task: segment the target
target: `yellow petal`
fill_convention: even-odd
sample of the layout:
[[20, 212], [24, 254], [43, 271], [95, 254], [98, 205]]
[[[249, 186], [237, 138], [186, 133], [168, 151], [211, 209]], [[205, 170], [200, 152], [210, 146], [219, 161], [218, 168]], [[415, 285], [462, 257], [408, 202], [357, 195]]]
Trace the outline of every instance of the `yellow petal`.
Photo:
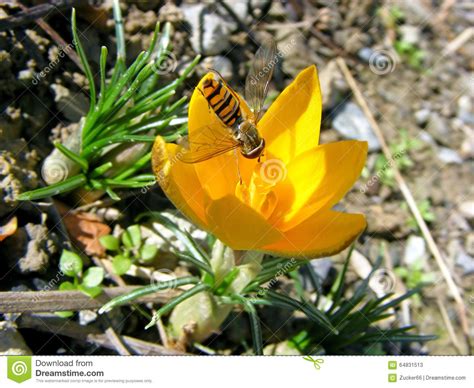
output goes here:
[[228, 246], [237, 250], [258, 250], [263, 246], [278, 240], [281, 234], [275, 229], [258, 213], [251, 208], [240, 201], [234, 196], [228, 196], [218, 200], [212, 201], [207, 210], [207, 216], [210, 231], [218, 238]]
[[[240, 150], [226, 152], [226, 154], [215, 157], [206, 161], [195, 164], [196, 171], [200, 182], [211, 199], [218, 199], [234, 193], [237, 182], [239, 181], [238, 168], [244, 181], [248, 181], [256, 161], [247, 159], [241, 156]], [[212, 143], [213, 139], [203, 135], [202, 129], [207, 126], [215, 130], [215, 140], [223, 136], [226, 130], [200, 91], [202, 87], [203, 82], [210, 77], [214, 77], [214, 73], [208, 73], [200, 81], [191, 98], [189, 109], [189, 138], [191, 142], [204, 143]], [[251, 113], [246, 103], [240, 98], [241, 107], [247, 115]]]
[[319, 135], [321, 119], [322, 103], [318, 77], [316, 67], [313, 65], [303, 70], [297, 77], [278, 97], [265, 114], [258, 124], [258, 128], [266, 142], [267, 159], [276, 158], [286, 163], [304, 152], [317, 146], [319, 142]]
[[180, 148], [175, 144], [166, 144], [163, 138], [158, 136], [155, 141], [152, 153], [152, 164], [154, 172], [158, 182], [162, 189], [175, 206], [181, 212], [202, 229], [209, 229], [206, 220], [205, 206], [210, 200], [200, 184], [193, 164], [188, 164], [181, 162], [177, 159], [176, 153]]
[[293, 257], [299, 259], [308, 259], [333, 255], [345, 249], [365, 229], [366, 225], [365, 217], [360, 214], [350, 214], [338, 212], [330, 210], [323, 210], [290, 230], [284, 233], [282, 238], [278, 241], [264, 247], [262, 251], [277, 255], [288, 257]]
[[322, 145], [305, 152], [288, 164], [286, 180], [275, 187], [275, 192], [279, 200], [277, 207], [273, 214], [271, 221], [281, 230], [288, 230], [309, 217], [316, 212], [323, 208], [330, 208], [340, 201], [344, 195], [348, 192], [358, 178], [365, 164], [367, 153], [367, 142], [357, 141], [342, 141]]

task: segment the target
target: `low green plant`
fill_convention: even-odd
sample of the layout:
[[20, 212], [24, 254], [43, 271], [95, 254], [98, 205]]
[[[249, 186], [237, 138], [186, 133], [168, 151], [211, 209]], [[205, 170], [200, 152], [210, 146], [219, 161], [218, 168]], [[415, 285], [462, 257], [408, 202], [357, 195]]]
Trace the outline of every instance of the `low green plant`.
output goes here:
[[[435, 274], [431, 272], [427, 273], [423, 266], [423, 261], [420, 259], [415, 261], [411, 264], [407, 266], [402, 266], [394, 268], [394, 272], [403, 280], [407, 288], [416, 288], [425, 285], [432, 284], [435, 280]], [[417, 293], [413, 298], [413, 302], [415, 306], [419, 307], [421, 304], [421, 298]]]
[[155, 176], [150, 172], [151, 144], [158, 134], [171, 142], [186, 132], [186, 97], [173, 99], [178, 89], [200, 60], [198, 56], [171, 82], [163, 84], [162, 75], [166, 73], [170, 75], [176, 70], [176, 59], [170, 51], [171, 24], [165, 24], [163, 29], [157, 24], [149, 49], [140, 53], [127, 69], [125, 62], [125, 45], [123, 37], [123, 25], [118, 0], [113, 0], [114, 17], [116, 21], [117, 55], [110, 78], [107, 77], [106, 67], [108, 51], [106, 47], [102, 46], [100, 55], [99, 84], [97, 88], [90, 64], [78, 36], [75, 10], [72, 14], [72, 29], [75, 47], [87, 76], [90, 92], [89, 112], [80, 121], [78, 130], [70, 135], [64, 143], [55, 142], [55, 149], [45, 160], [42, 171], [43, 178], [49, 185], [39, 189], [23, 193], [17, 199], [22, 200], [34, 200], [78, 190], [81, 198], [95, 199], [106, 193], [115, 200], [121, 199], [115, 190], [145, 187], [155, 184]]
[[131, 225], [124, 230], [119, 237], [108, 235], [100, 237], [100, 243], [109, 253], [112, 257], [112, 265], [115, 273], [119, 275], [125, 274], [134, 263], [146, 264], [152, 261], [155, 257], [158, 251], [157, 245], [147, 244], [143, 239], [139, 225]]
[[402, 129], [399, 132], [399, 140], [391, 145], [390, 148], [393, 159], [389, 162], [385, 156], [381, 153], [377, 158], [375, 164], [375, 170], [379, 172], [380, 179], [381, 183], [393, 188], [396, 184], [393, 170], [391, 166], [395, 164], [400, 171], [404, 171], [414, 166], [414, 163], [410, 156], [410, 151], [414, 151], [420, 148], [422, 143], [418, 140], [409, 136], [408, 130]]
[[399, 56], [403, 59], [412, 67], [418, 70], [422, 70], [423, 61], [426, 55], [424, 51], [422, 50], [416, 45], [412, 43], [401, 40], [397, 40], [394, 44], [394, 47]]
[[[400, 306], [401, 302], [418, 294], [420, 290], [419, 285], [402, 295], [395, 297], [393, 293], [388, 293], [384, 296], [378, 297], [370, 291], [369, 284], [371, 277], [381, 264], [380, 257], [374, 264], [371, 272], [349, 296], [344, 296], [344, 287], [350, 256], [349, 254], [343, 267], [327, 298], [323, 303], [330, 306], [325, 309], [324, 313], [328, 320], [337, 330], [328, 332], [321, 326], [313, 323], [306, 329], [300, 331], [288, 341], [288, 345], [302, 354], [386, 354], [383, 345], [387, 343], [397, 344], [411, 342], [421, 342], [434, 339], [434, 336], [412, 334], [413, 326], [395, 327], [386, 329], [378, 327], [377, 323], [383, 320], [396, 317], [396, 309]], [[320, 289], [320, 281], [311, 266], [308, 265], [308, 271], [311, 275], [313, 285], [316, 290]], [[317, 306], [320, 299], [318, 295], [315, 303]]]
[[[65, 291], [78, 290], [91, 297], [96, 297], [102, 293], [102, 284], [104, 277], [104, 272], [103, 268], [95, 266], [91, 266], [84, 271], [82, 258], [78, 254], [64, 249], [60, 258], [59, 269], [63, 275], [72, 278], [72, 281], [65, 281], [60, 284], [59, 289]], [[69, 317], [74, 313], [70, 311], [64, 311], [62, 312], [57, 312], [56, 314], [63, 317]]]
[[[417, 203], [417, 206], [423, 219], [428, 223], [432, 223], [432, 222], [436, 221], [436, 215], [433, 211], [431, 202], [429, 199], [425, 199]], [[418, 223], [412, 215], [407, 221], [407, 225], [414, 230], [419, 231], [419, 227]], [[405, 203], [401, 206], [408, 211], [408, 206]]]

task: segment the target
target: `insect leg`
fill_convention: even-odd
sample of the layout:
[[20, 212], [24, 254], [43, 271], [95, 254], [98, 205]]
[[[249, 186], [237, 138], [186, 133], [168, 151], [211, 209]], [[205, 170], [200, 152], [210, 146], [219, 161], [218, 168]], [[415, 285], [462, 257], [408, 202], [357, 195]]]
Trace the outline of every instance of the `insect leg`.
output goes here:
[[241, 175], [239, 165], [238, 155], [237, 152], [237, 148], [235, 148], [234, 151], [234, 153], [236, 164], [239, 180], [239, 182], [241, 185], [243, 181]]

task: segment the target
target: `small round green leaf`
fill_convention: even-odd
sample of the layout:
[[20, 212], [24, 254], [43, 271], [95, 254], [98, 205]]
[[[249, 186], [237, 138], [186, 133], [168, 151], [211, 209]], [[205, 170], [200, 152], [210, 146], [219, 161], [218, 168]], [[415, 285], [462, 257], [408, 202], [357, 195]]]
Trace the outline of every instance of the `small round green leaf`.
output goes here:
[[79, 275], [81, 273], [83, 265], [82, 260], [79, 255], [73, 252], [67, 250], [63, 250], [60, 260], [59, 267], [62, 272], [66, 275], [72, 277]]
[[98, 286], [101, 284], [104, 278], [104, 272], [103, 268], [99, 267], [91, 267], [86, 270], [82, 279], [82, 285], [85, 287], [90, 288]]
[[131, 226], [130, 226], [123, 232], [122, 237], [122, 241], [125, 246], [130, 249], [133, 248], [139, 248], [141, 244], [141, 235], [140, 226], [138, 225], [133, 225]]
[[154, 259], [158, 251], [158, 249], [156, 245], [146, 244], [141, 247], [140, 252], [140, 261], [145, 262], [146, 262], [150, 261]]
[[119, 248], [119, 240], [114, 236], [110, 235], [106, 235], [99, 238], [99, 240], [100, 244], [106, 249], [112, 251], [117, 251]]
[[91, 287], [89, 288], [82, 285], [79, 285], [78, 288], [81, 292], [93, 298], [101, 294], [102, 292], [102, 287], [99, 286], [95, 287]]
[[121, 255], [118, 255], [113, 258], [112, 264], [114, 271], [117, 275], [122, 275], [126, 273], [130, 267], [132, 263], [130, 259], [125, 257]]
[[68, 291], [75, 290], [77, 289], [76, 284], [75, 286], [72, 282], [66, 281], [62, 283], [61, 283], [59, 287], [59, 290], [64, 291]]

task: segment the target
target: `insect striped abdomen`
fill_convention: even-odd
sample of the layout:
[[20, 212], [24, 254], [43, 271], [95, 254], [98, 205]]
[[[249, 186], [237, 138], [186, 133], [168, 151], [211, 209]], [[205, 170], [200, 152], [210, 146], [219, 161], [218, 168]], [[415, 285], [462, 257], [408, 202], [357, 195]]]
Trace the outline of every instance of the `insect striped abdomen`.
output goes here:
[[234, 127], [241, 119], [241, 113], [239, 101], [224, 83], [218, 80], [208, 78], [203, 84], [203, 88], [202, 93], [215, 113], [225, 126]]

